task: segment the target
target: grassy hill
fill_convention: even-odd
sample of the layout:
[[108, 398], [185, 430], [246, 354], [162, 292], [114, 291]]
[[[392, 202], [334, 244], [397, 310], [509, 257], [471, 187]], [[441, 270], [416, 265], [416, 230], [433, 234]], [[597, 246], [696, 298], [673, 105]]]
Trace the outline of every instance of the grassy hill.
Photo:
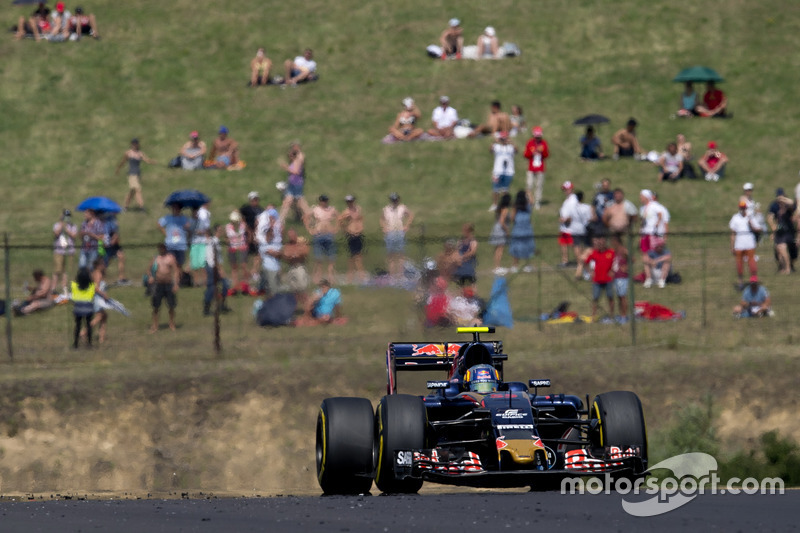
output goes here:
[[[125, 175], [113, 172], [132, 136], [159, 165], [143, 167], [144, 196], [150, 212], [121, 214], [122, 232], [129, 250], [129, 273], [142, 272], [160, 235], [154, 224], [167, 193], [190, 186], [210, 194], [215, 221], [222, 221], [255, 188], [269, 201], [279, 201], [274, 184], [285, 177], [278, 164], [291, 140], [301, 140], [308, 158], [307, 196], [329, 194], [340, 209], [344, 194], [357, 194], [369, 217], [367, 231], [375, 243], [367, 266], [380, 266], [378, 214], [389, 192], [396, 190], [417, 214], [416, 229], [435, 239], [454, 236], [464, 222], [473, 221], [484, 238], [491, 229], [488, 139], [383, 146], [380, 142], [405, 96], [413, 96], [423, 111], [425, 126], [440, 94], [447, 94], [461, 116], [481, 122], [492, 99], [522, 106], [529, 125], [541, 125], [552, 148], [545, 194], [552, 201], [534, 216], [536, 235], [555, 234], [560, 182], [569, 178], [587, 193], [605, 176], [635, 199], [638, 189], [654, 188], [671, 211], [673, 232], [725, 231], [744, 181], [756, 183], [756, 198], [766, 207], [776, 186], [793, 187], [797, 180], [796, 132], [800, 129], [800, 109], [795, 100], [800, 5], [790, 2], [713, 1], [694, 6], [662, 2], [459, 2], [268, 2], [144, 1], [130, 3], [99, 1], [83, 7], [96, 14], [103, 40], [60, 43], [0, 41], [0, 178], [7, 201], [0, 224], [15, 245], [43, 245], [39, 250], [13, 250], [11, 282], [15, 292], [34, 266], [50, 265], [50, 227], [63, 207], [73, 207], [87, 195], [104, 194], [121, 201], [127, 189]], [[137, 288], [116, 293], [135, 311], [130, 321], [112, 317], [110, 346], [87, 353], [66, 352], [71, 318], [61, 310], [15, 322], [18, 360], [3, 364], [2, 390], [10, 393], [3, 409], [0, 465], [15, 490], [26, 490], [39, 471], [53, 471], [51, 434], [69, 437], [77, 450], [87, 435], [57, 420], [86, 420], [98, 442], [133, 442], [153, 459], [148, 475], [120, 466], [127, 460], [110, 452], [87, 453], [72, 471], [65, 466], [39, 488], [195, 487], [199, 485], [238, 489], [237, 481], [279, 489], [280, 470], [263, 467], [263, 457], [291, 457], [292, 463], [312, 465], [311, 430], [319, 398], [344, 392], [378, 398], [382, 391], [381, 349], [389, 339], [423, 337], [407, 293], [344, 289], [351, 325], [348, 329], [264, 332], [251, 325], [248, 299], [235, 302], [236, 313], [224, 321], [222, 359], [210, 356], [210, 324], [199, 320], [200, 291], [181, 292], [178, 335], [143, 338], [150, 313]], [[777, 427], [798, 399], [784, 369], [796, 366], [795, 279], [774, 276], [767, 246], [761, 249], [763, 275], [781, 307], [778, 318], [766, 325], [731, 323], [727, 312], [737, 297], [730, 287], [733, 268], [724, 234], [710, 238], [686, 237], [672, 241], [673, 252], [683, 258], [684, 287], [659, 295], [665, 305], [690, 307], [689, 321], [640, 329], [641, 349], [629, 351], [614, 365], [615, 347], [630, 344], [625, 330], [540, 330], [529, 321], [502, 335], [515, 358], [508, 367], [514, 375], [549, 374], [574, 393], [630, 388], [643, 394], [650, 430], [659, 432], [682, 403], [710, 394], [768, 424], [749, 426], [753, 432]], [[678, 133], [685, 133], [698, 152], [713, 138], [732, 159], [725, 180], [715, 184], [698, 181], [659, 185], [652, 165], [630, 161], [587, 164], [577, 159], [579, 130], [571, 121], [586, 113], [602, 113], [613, 120], [599, 132], [608, 151], [611, 134], [631, 116], [637, 117], [642, 146], [660, 151]], [[734, 120], [672, 120], [681, 86], [670, 81], [683, 67], [703, 63], [721, 72]], [[432, 61], [423, 53], [453, 15], [461, 18], [469, 42], [491, 23], [502, 41], [516, 42], [523, 51], [518, 59], [487, 62]], [[229, 127], [248, 166], [240, 172], [186, 172], [165, 168], [193, 129], [209, 142], [221, 124]], [[320, 66], [321, 81], [294, 89], [246, 88], [249, 60], [261, 45], [276, 65], [311, 46]], [[543, 281], [545, 298], [537, 305], [537, 278], [520, 279], [511, 292], [516, 315], [530, 317], [567, 295], [586, 309], [587, 286], [577, 287], [551, 272]], [[192, 436], [232, 442], [255, 458], [224, 473], [199, 473], [186, 465], [220, 462], [225, 449], [178, 451]], [[744, 386], [756, 393], [786, 395], [786, 410], [750, 401]], [[301, 407], [275, 397], [296, 387], [310, 394]], [[557, 259], [556, 243], [543, 239], [539, 259], [545, 267]], [[313, 487], [313, 475], [291, 472], [294, 487]], [[28, 449], [30, 461], [9, 466], [14, 450]], [[699, 299], [710, 302], [709, 324], [700, 324]], [[4, 9], [7, 26], [31, 9]], [[275, 417], [276, 409], [290, 413], [285, 437]], [[488, 245], [481, 248], [483, 270], [490, 264]], [[271, 439], [282, 446], [265, 449], [258, 443]], [[176, 482], [168, 477], [172, 471], [190, 473]], [[479, 287], [486, 293], [490, 280], [483, 275]], [[261, 422], [257, 439], [247, 432]], [[705, 278], [700, 272], [709, 247]]]

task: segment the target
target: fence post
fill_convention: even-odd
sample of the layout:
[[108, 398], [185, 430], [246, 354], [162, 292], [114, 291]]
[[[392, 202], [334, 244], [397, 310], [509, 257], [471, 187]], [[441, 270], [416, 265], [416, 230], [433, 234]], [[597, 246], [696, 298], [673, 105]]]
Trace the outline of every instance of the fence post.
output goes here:
[[537, 327], [538, 331], [543, 332], [543, 322], [541, 319], [543, 313], [542, 310], [542, 262], [541, 255], [536, 254], [537, 266], [537, 308], [536, 315]]
[[627, 245], [629, 257], [628, 264], [628, 304], [627, 315], [630, 326], [632, 347], [637, 345], [637, 332], [635, 316], [635, 284], [633, 279], [634, 275], [634, 235], [629, 228], [628, 235], [628, 241]]
[[7, 349], [10, 360], [13, 361], [12, 325], [12, 319], [13, 313], [11, 295], [10, 268], [10, 252], [8, 235], [7, 231], [4, 235], [4, 251], [5, 283], [6, 287], [5, 294], [6, 306], [5, 310], [6, 324], [6, 333]]
[[211, 273], [213, 285], [214, 319], [214, 343], [213, 343], [215, 355], [219, 356], [221, 352], [220, 325], [221, 299], [219, 296], [221, 278], [219, 274], [218, 262], [219, 260], [216, 242], [216, 237], [207, 240], [211, 241], [206, 246], [212, 246], [212, 250], [214, 265]]
[[704, 236], [703, 241], [703, 245], [701, 249], [701, 269], [702, 273], [701, 284], [701, 323], [704, 330], [707, 325], [707, 246], [706, 239]]

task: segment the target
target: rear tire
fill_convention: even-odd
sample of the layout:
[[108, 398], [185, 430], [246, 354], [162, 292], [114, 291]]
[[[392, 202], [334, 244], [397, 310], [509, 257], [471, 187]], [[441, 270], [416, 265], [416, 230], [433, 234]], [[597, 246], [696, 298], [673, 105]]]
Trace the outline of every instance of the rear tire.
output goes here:
[[394, 394], [383, 397], [376, 411], [375, 418], [375, 457], [377, 462], [375, 480], [377, 486], [383, 493], [417, 493], [422, 486], [422, 479], [414, 478], [397, 479], [394, 472], [395, 450], [417, 450], [425, 448], [427, 420], [427, 413], [422, 399], [417, 396]]
[[594, 445], [599, 447], [616, 446], [622, 447], [629, 446], [638, 446], [641, 450], [641, 457], [645, 471], [648, 464], [646, 429], [641, 402], [635, 393], [627, 391], [613, 391], [596, 396], [592, 405], [590, 417], [599, 419], [598, 427], [591, 434], [591, 439]]
[[325, 399], [321, 404], [316, 427], [316, 461], [318, 482], [325, 494], [359, 494], [368, 493], [372, 485], [373, 463], [373, 410], [370, 401], [363, 398], [338, 397]]

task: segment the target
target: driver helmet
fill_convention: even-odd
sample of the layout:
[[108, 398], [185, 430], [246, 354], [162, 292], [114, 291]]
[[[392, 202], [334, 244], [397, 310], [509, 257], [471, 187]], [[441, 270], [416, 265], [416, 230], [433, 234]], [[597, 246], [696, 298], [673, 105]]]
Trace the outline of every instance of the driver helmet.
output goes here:
[[484, 394], [492, 392], [497, 390], [499, 381], [499, 375], [497, 371], [493, 366], [486, 364], [479, 364], [468, 369], [464, 379], [469, 391]]

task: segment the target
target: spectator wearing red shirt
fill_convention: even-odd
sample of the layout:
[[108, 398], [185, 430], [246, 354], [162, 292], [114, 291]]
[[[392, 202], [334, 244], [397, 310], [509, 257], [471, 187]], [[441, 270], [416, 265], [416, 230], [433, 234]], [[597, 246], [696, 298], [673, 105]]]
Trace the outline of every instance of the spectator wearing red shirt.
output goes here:
[[549, 154], [549, 148], [547, 143], [543, 138], [543, 131], [541, 127], [537, 126], [532, 129], [532, 137], [526, 145], [524, 157], [529, 160], [529, 165], [527, 173], [527, 190], [533, 195], [534, 201], [534, 209], [539, 211], [541, 204], [543, 187], [545, 175], [545, 161]]
[[598, 302], [602, 293], [605, 292], [609, 303], [609, 315], [603, 320], [613, 321], [614, 313], [614, 273], [613, 269], [615, 256], [615, 251], [607, 247], [606, 238], [603, 236], [593, 238], [593, 250], [585, 260], [585, 264], [590, 264], [593, 260], [594, 264], [594, 271], [592, 291], [592, 320], [596, 320]]
[[713, 141], [708, 142], [708, 149], [699, 161], [698, 164], [704, 174], [706, 181], [712, 181], [716, 182], [723, 177], [728, 160], [727, 156], [718, 149], [717, 144]]
[[707, 89], [703, 97], [703, 106], [698, 106], [697, 110], [700, 116], [711, 117], [723, 117], [726, 115], [727, 99], [723, 92], [719, 89], [715, 87], [715, 84], [712, 80], [707, 83]]

